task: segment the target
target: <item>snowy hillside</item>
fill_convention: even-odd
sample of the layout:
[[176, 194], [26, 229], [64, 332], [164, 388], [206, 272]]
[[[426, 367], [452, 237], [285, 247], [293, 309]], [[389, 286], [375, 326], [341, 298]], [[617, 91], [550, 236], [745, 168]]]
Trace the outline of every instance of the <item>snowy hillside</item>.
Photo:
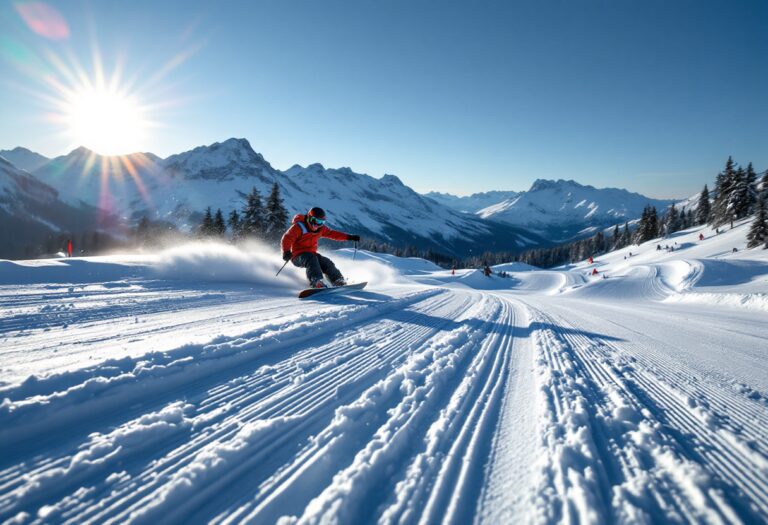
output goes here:
[[432, 191], [424, 195], [425, 196], [455, 210], [467, 213], [476, 213], [485, 208], [516, 197], [520, 194], [520, 192], [510, 191], [494, 191], [475, 193], [469, 196], [456, 196], [451, 194]]
[[206, 207], [221, 208], [225, 215], [234, 209], [242, 209], [245, 196], [254, 186], [266, 197], [274, 181], [278, 183], [290, 214], [301, 213], [314, 206], [320, 206], [330, 213], [330, 222], [334, 227], [354, 231], [368, 237], [398, 245], [417, 245], [444, 253], [461, 255], [488, 250], [518, 250], [547, 242], [535, 235], [511, 226], [483, 220], [477, 217], [457, 215], [454, 210], [416, 193], [391, 174], [379, 179], [355, 172], [348, 168], [328, 169], [317, 163], [306, 167], [296, 165], [284, 172], [275, 169], [243, 139], [230, 139], [223, 142], [201, 147], [163, 159], [148, 153], [139, 153], [123, 157], [102, 157], [84, 148], [79, 148], [64, 156], [58, 157], [34, 171], [34, 175], [57, 189], [64, 200], [76, 206], [86, 203], [107, 210], [134, 224], [142, 217], [173, 222], [186, 231], [197, 226]]
[[768, 249], [744, 250], [747, 223], [717, 235], [708, 228], [696, 228], [565, 268], [545, 271], [516, 263], [497, 267], [511, 277], [484, 277], [479, 270], [443, 270], [426, 261], [369, 253], [344, 250], [330, 254], [350, 280], [371, 282], [361, 293], [299, 301], [295, 296], [305, 278], [291, 265], [275, 279], [280, 262], [269, 248], [194, 244], [158, 254], [0, 263], [0, 521], [19, 523], [278, 523], [537, 523], [764, 523], [768, 512]]

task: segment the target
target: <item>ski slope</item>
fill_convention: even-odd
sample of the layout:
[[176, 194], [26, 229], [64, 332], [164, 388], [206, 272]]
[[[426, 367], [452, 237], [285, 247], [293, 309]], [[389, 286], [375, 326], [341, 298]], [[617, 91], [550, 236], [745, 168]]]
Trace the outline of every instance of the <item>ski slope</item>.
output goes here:
[[656, 242], [624, 249], [594, 260], [548, 271], [518, 264], [501, 265], [510, 278], [486, 277], [476, 270], [446, 271], [426, 261], [362, 252], [338, 251], [332, 256], [350, 280], [371, 282], [365, 291], [298, 302], [294, 294], [304, 284], [300, 271], [290, 266], [275, 279], [281, 261], [265, 247], [236, 248], [212, 244], [190, 245], [159, 254], [0, 263], [0, 521], [12, 523], [604, 523], [608, 522], [757, 523], [768, 519], [768, 250], [744, 250], [745, 224], [720, 234], [696, 228], [662, 240], [676, 251], [656, 251]]

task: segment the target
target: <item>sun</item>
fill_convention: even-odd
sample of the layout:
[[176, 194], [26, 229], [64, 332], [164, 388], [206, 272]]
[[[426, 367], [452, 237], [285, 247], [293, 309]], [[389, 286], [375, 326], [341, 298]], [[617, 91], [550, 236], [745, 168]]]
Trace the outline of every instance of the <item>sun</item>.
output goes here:
[[135, 97], [105, 88], [85, 88], [72, 93], [64, 111], [64, 116], [70, 137], [73, 143], [87, 148], [101, 155], [121, 155], [135, 152], [139, 150], [144, 140], [147, 126], [143, 117], [143, 110]]

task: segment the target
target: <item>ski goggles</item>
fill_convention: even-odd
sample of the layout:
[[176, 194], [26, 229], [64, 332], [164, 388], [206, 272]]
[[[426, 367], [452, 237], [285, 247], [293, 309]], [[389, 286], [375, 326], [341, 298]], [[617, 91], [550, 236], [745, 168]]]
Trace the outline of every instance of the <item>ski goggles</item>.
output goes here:
[[326, 222], [325, 219], [320, 219], [313, 217], [310, 216], [307, 221], [311, 224], [320, 226], [324, 224]]

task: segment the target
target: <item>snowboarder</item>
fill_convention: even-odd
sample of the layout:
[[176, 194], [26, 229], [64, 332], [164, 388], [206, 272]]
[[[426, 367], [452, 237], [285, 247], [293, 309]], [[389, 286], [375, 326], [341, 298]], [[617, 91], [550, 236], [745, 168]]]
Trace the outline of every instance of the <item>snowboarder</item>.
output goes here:
[[325, 211], [318, 207], [313, 207], [305, 214], [298, 214], [293, 218], [291, 226], [282, 237], [281, 242], [283, 253], [282, 257], [284, 261], [291, 261], [295, 266], [305, 268], [307, 277], [312, 288], [327, 288], [322, 275], [326, 275], [334, 287], [346, 285], [346, 281], [341, 273], [330, 259], [317, 253], [319, 238], [324, 237], [339, 241], [360, 241], [360, 236], [334, 230], [325, 225], [326, 219]]
[[70, 239], [68, 239], [67, 244], [67, 254], [68, 258], [71, 258], [72, 257], [73, 247], [72, 240]]

